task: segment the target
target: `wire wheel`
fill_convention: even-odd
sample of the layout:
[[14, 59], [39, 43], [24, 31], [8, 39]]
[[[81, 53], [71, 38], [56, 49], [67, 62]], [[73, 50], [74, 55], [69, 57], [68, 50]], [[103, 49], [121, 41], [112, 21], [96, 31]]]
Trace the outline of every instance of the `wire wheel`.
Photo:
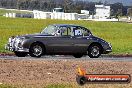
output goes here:
[[43, 48], [42, 44], [36, 43], [34, 44], [30, 47], [30, 56], [35, 57], [41, 57], [44, 52], [44, 46]]
[[88, 52], [88, 56], [91, 58], [98, 58], [101, 54], [101, 49], [100, 45], [97, 44], [93, 44], [89, 47]]

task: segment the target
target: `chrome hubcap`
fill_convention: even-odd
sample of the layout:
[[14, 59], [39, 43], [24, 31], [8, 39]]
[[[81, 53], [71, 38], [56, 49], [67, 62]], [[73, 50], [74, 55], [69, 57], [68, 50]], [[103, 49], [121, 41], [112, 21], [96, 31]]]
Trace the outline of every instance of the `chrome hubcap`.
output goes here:
[[100, 52], [99, 49], [99, 47], [95, 46], [93, 46], [91, 50], [91, 54], [94, 56], [98, 56]]
[[37, 45], [33, 47], [33, 54], [36, 56], [38, 56], [42, 54], [42, 50], [41, 46]]

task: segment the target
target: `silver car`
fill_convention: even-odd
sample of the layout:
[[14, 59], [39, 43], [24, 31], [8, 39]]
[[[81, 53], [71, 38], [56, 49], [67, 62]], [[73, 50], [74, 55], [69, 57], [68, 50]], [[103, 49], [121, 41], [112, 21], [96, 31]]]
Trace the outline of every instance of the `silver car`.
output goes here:
[[6, 44], [5, 49], [9, 50], [14, 52], [16, 56], [20, 57], [24, 57], [28, 54], [33, 57], [40, 57], [43, 55], [72, 55], [77, 58], [79, 58], [83, 56], [83, 55], [87, 55], [91, 58], [97, 58], [102, 54], [106, 54], [112, 51], [112, 47], [111, 44], [100, 38], [93, 36], [91, 32], [87, 28], [80, 26], [76, 25], [62, 24], [54, 24], [46, 27], [41, 33], [28, 35], [18, 36], [16, 36], [9, 38], [8, 44]]

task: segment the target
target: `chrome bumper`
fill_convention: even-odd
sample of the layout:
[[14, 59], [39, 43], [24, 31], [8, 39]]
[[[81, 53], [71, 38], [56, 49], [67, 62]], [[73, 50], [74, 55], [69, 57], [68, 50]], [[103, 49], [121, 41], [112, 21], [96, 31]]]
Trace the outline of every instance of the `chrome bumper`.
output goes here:
[[103, 53], [103, 54], [107, 54], [113, 51], [110, 49], [106, 49], [108, 50], [104, 50]]
[[112, 47], [108, 47], [110, 48], [105, 49], [103, 53], [103, 54], [107, 54], [111, 52], [112, 52]]
[[25, 48], [23, 48], [22, 44], [23, 45], [21, 40], [20, 42], [20, 38], [15, 37], [12, 37], [10, 38], [9, 38], [8, 42], [5, 46], [5, 49], [13, 52], [15, 51], [20, 52], [29, 52], [29, 49]]
[[106, 54], [112, 52], [112, 50], [111, 49], [107, 49], [105, 52]]
[[20, 52], [29, 52], [29, 49], [23, 48], [16, 47], [18, 48], [16, 48], [9, 45], [12, 45], [8, 43], [8, 44], [5, 45], [5, 49], [13, 52], [15, 51]]
[[10, 51], [14, 51], [13, 47], [10, 46], [10, 44], [6, 44], [5, 47], [5, 49]]

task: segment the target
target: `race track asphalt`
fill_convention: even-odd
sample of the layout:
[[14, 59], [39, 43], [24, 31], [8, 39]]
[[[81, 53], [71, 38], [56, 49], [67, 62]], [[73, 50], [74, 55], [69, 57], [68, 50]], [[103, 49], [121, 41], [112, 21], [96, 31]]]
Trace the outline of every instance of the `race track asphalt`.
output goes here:
[[39, 58], [36, 58], [28, 56], [24, 57], [10, 56], [0, 56], [0, 59], [15, 59], [19, 60], [20, 58], [20, 60], [24, 59], [25, 61], [25, 59], [30, 60], [71, 60], [69, 59], [74, 60], [105, 60], [118, 61], [132, 61], [132, 57], [112, 57], [102, 56], [98, 58], [89, 58], [88, 56], [84, 56], [80, 58], [74, 58], [73, 56], [67, 55], [66, 56], [62, 55], [51, 55], [47, 56], [43, 56]]

